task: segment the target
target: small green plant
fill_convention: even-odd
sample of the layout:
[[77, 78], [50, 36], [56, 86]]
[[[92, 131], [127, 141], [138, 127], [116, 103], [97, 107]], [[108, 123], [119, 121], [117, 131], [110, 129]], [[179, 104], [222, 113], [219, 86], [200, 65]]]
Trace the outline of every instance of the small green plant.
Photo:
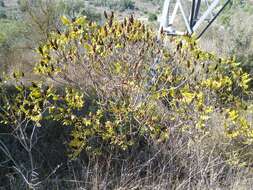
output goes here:
[[4, 2], [2, 1], [0, 1], [0, 19], [3, 18], [7, 18], [6, 11], [4, 6]]
[[135, 3], [131, 0], [122, 0], [119, 2], [119, 6], [121, 10], [122, 11], [127, 9], [131, 9], [131, 10], [135, 8], [135, 4], [134, 6]]
[[148, 18], [148, 19], [150, 22], [157, 21], [157, 15], [153, 13], [149, 13]]

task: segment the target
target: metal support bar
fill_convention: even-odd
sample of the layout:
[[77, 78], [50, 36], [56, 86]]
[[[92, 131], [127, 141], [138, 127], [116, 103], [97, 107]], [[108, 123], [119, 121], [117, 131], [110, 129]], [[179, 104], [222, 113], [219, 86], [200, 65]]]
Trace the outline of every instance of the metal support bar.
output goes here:
[[190, 17], [190, 27], [192, 28], [194, 24], [193, 25], [193, 20], [195, 12], [195, 0], [193, 0], [192, 5]]
[[205, 32], [216, 19], [225, 8], [228, 4], [229, 4], [230, 0], [227, 0], [223, 7], [219, 10], [219, 11], [208, 24], [204, 29], [198, 36], [197, 38], [199, 39]]
[[171, 17], [169, 23], [170, 25], [173, 24], [174, 21], [179, 7], [179, 1], [177, 1], [174, 9]]
[[185, 24], [187, 28], [188, 33], [191, 34], [192, 34], [193, 31], [192, 30], [188, 21], [185, 13], [183, 7], [181, 3], [181, 0], [178, 0], [179, 4], [179, 7], [181, 11]]
[[194, 12], [194, 16], [193, 20], [194, 18], [193, 23], [193, 27], [196, 23], [199, 15], [200, 10], [201, 0], [197, 0], [197, 2]]
[[165, 0], [164, 2], [164, 6], [162, 14], [162, 17], [160, 29], [162, 28], [164, 29], [168, 26], [169, 20], [168, 22], [169, 16], [169, 10], [170, 4], [170, 0]]
[[[190, 14], [186, 14], [185, 9], [184, 11], [185, 6], [183, 6], [187, 3], [186, 0], [180, 1], [182, 0], [165, 0], [164, 2], [164, 6], [162, 14], [162, 19], [160, 23], [160, 31], [162, 27], [164, 29], [163, 30], [169, 34], [174, 35], [182, 35], [187, 33], [190, 35], [196, 32], [199, 28], [204, 22], [208, 24], [207, 25], [204, 29], [199, 36], [200, 37], [210, 26], [214, 21], [220, 14], [228, 4], [231, 0], [226, 0], [225, 4], [222, 0], [212, 0], [211, 2], [208, 0], [203, 1], [199, 0], [191, 0], [192, 5], [191, 7]], [[186, 30], [187, 31], [179, 31], [178, 32], [176, 24], [178, 23], [174, 23], [175, 20], [177, 16], [178, 10], [181, 12]], [[203, 5], [204, 3], [207, 8], [207, 9], [203, 14], [203, 7], [200, 5]], [[219, 8], [219, 12], [217, 9], [221, 4], [223, 8]], [[174, 7], [174, 9], [171, 8], [172, 4]], [[205, 21], [209, 21], [208, 23]]]
[[199, 19], [196, 23], [193, 28], [193, 31], [196, 31], [199, 27], [210, 14], [218, 4], [220, 1], [221, 0], [214, 0], [208, 9]]

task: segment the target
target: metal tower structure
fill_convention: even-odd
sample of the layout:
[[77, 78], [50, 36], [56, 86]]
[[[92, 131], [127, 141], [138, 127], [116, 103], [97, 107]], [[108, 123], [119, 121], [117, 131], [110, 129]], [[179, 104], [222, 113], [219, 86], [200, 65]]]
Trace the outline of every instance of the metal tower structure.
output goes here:
[[197, 33], [198, 38], [202, 36], [203, 34], [208, 28], [224, 9], [228, 5], [231, 0], [165, 0], [161, 19], [160, 24], [160, 31], [162, 30], [169, 35], [191, 35]]

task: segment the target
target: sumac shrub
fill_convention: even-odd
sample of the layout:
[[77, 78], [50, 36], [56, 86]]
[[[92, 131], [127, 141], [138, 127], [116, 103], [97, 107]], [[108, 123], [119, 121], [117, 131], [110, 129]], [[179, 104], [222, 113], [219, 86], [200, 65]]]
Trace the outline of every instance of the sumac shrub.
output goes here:
[[[156, 34], [142, 23], [132, 17], [127, 18], [120, 22], [114, 19], [114, 15], [105, 13], [107, 21], [104, 25], [99, 25], [82, 17], [71, 20], [66, 17], [62, 17], [63, 28], [56, 32], [52, 32], [47, 42], [38, 48], [40, 59], [35, 68], [35, 72], [46, 79], [48, 83], [53, 83], [48, 90], [39, 90], [40, 86], [31, 87], [32, 95], [28, 95], [28, 101], [34, 102], [33, 107], [28, 107], [31, 111], [26, 113], [24, 108], [24, 116], [28, 117], [38, 125], [43, 116], [41, 107], [45, 106], [49, 114], [48, 119], [55, 120], [72, 129], [69, 145], [72, 149], [72, 156], [78, 156], [82, 150], [92, 153], [99, 154], [104, 151], [125, 150], [135, 145], [140, 141], [147, 143], [156, 142], [161, 143], [165, 141], [176, 132], [191, 136], [195, 140], [201, 135], [211, 133], [213, 129], [212, 121], [217, 117], [221, 118], [217, 124], [225, 138], [232, 140], [239, 141], [243, 144], [251, 144], [253, 137], [252, 123], [246, 118], [253, 106], [247, 100], [251, 95], [248, 85], [251, 79], [250, 75], [243, 72], [234, 59], [220, 58], [210, 53], [201, 51], [198, 47], [195, 40], [188, 37], [180, 38], [169, 38], [162, 35], [159, 41]], [[56, 92], [56, 87], [66, 89], [60, 94]]]

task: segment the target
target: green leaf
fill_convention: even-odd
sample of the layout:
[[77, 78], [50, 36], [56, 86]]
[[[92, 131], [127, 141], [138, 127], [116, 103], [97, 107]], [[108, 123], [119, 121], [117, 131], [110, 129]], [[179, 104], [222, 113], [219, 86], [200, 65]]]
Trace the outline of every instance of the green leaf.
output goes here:
[[61, 22], [65, 25], [69, 25], [71, 23], [69, 19], [65, 16], [62, 16], [61, 18]]

